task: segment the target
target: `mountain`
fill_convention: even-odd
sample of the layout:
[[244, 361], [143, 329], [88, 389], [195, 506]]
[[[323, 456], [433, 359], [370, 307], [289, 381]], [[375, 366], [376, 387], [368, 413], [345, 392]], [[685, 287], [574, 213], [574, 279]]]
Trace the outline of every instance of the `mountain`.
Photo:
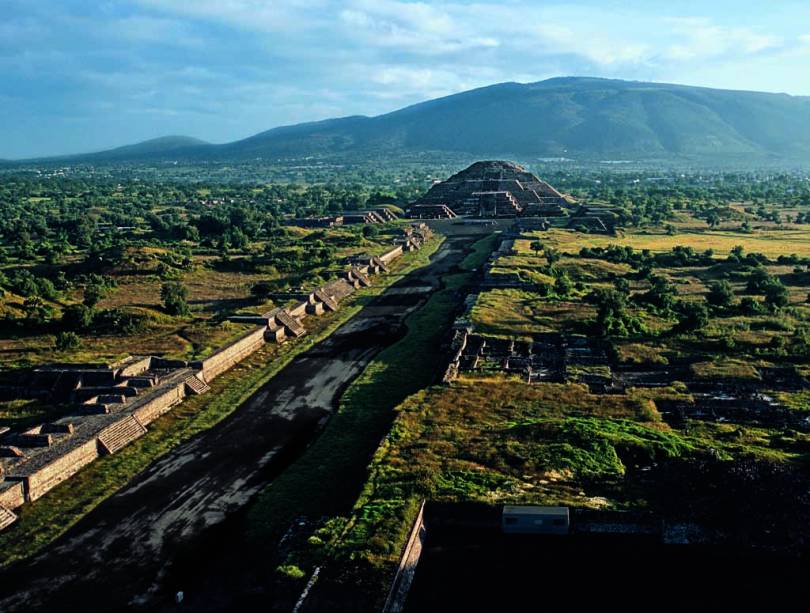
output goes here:
[[190, 153], [210, 146], [207, 142], [196, 138], [185, 136], [172, 135], [155, 138], [137, 143], [95, 153], [64, 156], [48, 159], [61, 160], [97, 162], [148, 159], [154, 159], [174, 156], [184, 153]]
[[168, 146], [156, 146], [162, 139], [97, 154], [90, 157], [187, 157], [193, 159], [243, 159], [328, 154], [393, 154], [422, 151], [462, 153], [490, 157], [570, 157], [580, 159], [719, 159], [724, 158], [810, 160], [810, 98], [779, 94], [711, 89], [678, 85], [589, 78], [565, 77], [527, 84], [502, 83], [428, 101], [375, 117], [354, 116], [276, 128], [239, 141], [221, 145], [199, 145], [185, 140]]

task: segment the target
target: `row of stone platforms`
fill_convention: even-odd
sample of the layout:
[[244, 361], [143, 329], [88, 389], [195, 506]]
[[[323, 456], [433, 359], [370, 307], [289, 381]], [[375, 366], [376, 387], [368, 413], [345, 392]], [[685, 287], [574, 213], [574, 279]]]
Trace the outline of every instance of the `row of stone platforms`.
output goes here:
[[10, 525], [17, 519], [13, 511], [25, 503], [36, 500], [100, 456], [113, 454], [145, 434], [150, 423], [170, 410], [187, 396], [205, 393], [211, 381], [252, 354], [268, 342], [281, 342], [307, 333], [302, 321], [305, 317], [339, 309], [340, 303], [359, 288], [370, 284], [370, 277], [386, 270], [389, 264], [406, 252], [420, 248], [429, 239], [430, 231], [424, 224], [413, 224], [392, 249], [379, 256], [368, 256], [337, 279], [314, 290], [299, 303], [262, 314], [233, 316], [230, 320], [252, 326], [235, 340], [202, 360], [189, 362], [153, 356], [131, 357], [114, 364], [78, 364], [46, 365], [34, 370], [24, 393], [25, 397], [41, 397], [70, 407], [70, 415], [18, 432], [0, 431], [0, 530]]

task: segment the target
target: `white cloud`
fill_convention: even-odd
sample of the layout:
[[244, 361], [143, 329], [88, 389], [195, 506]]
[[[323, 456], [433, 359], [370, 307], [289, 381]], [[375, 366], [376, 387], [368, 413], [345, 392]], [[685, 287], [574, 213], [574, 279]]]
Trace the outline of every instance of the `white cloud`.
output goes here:
[[668, 20], [679, 41], [666, 49], [664, 56], [673, 61], [688, 61], [713, 58], [729, 54], [744, 54], [751, 55], [783, 47], [784, 41], [779, 37], [762, 33], [749, 28], [720, 26], [705, 18], [673, 18]]

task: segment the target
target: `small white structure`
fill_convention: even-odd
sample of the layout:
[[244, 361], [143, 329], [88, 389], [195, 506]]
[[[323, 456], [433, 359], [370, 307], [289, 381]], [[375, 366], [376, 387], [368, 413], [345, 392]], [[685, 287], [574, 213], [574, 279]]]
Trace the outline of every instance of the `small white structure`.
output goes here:
[[519, 505], [505, 505], [502, 514], [502, 529], [505, 534], [558, 534], [563, 535], [568, 534], [570, 524], [568, 507], [527, 506]]

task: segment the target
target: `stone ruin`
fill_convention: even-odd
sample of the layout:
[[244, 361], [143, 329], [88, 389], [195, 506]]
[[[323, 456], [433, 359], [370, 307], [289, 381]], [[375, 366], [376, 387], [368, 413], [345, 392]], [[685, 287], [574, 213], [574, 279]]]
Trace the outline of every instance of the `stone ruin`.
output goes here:
[[566, 196], [519, 165], [504, 161], [479, 161], [444, 181], [436, 184], [421, 198], [409, 207], [409, 216], [419, 218], [453, 218], [459, 215], [482, 217], [552, 217], [565, 215], [567, 210], [572, 207], [573, 200]]
[[388, 265], [406, 251], [420, 248], [431, 235], [425, 224], [414, 224], [396, 245], [380, 256], [368, 256], [353, 266], [343, 276], [316, 289], [295, 304], [259, 315], [239, 315], [229, 318], [235, 322], [250, 325], [251, 329], [204, 359], [190, 362], [153, 356], [130, 357], [113, 364], [52, 364], [35, 368], [28, 379], [13, 387], [4, 389], [6, 396], [40, 399], [66, 407], [62, 417], [18, 432], [0, 428], [0, 530], [16, 521], [15, 509], [27, 502], [36, 500], [100, 456], [113, 454], [145, 434], [149, 424], [189, 396], [207, 393], [211, 381], [258, 350], [268, 342], [281, 342], [307, 333], [302, 321], [307, 316], [338, 310], [340, 303], [360, 287], [371, 283], [370, 277], [387, 269]]
[[555, 333], [539, 333], [526, 338], [502, 338], [485, 336], [474, 333], [467, 317], [462, 315], [457, 322], [452, 343], [452, 357], [443, 377], [444, 382], [449, 383], [462, 374], [506, 374], [520, 377], [528, 383], [549, 382], [577, 382], [586, 384], [593, 394], [623, 394], [630, 387], [643, 388], [666, 387], [678, 382], [684, 385], [693, 400], [658, 400], [657, 406], [663, 417], [671, 426], [682, 427], [688, 418], [766, 427], [790, 428], [802, 432], [810, 432], [810, 415], [787, 408], [762, 390], [796, 391], [810, 389], [810, 383], [792, 367], [763, 367], [759, 369], [759, 378], [747, 380], [696, 377], [688, 361], [664, 365], [626, 365], [615, 362], [606, 342], [586, 336]]
[[284, 221], [284, 225], [296, 226], [307, 228], [325, 228], [343, 225], [362, 224], [380, 224], [398, 220], [398, 215], [388, 208], [381, 207], [376, 209], [372, 209], [345, 211], [339, 215], [288, 219]]

